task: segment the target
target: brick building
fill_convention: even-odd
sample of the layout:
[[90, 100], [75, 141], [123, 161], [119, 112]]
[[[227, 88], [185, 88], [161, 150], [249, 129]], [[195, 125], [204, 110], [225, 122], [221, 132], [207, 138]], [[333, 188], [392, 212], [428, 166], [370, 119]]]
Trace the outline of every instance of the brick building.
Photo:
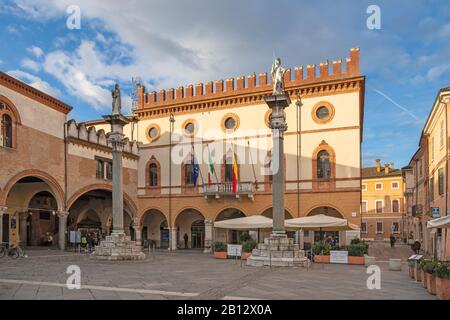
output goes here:
[[[156, 246], [176, 248], [184, 245], [184, 235], [188, 236], [188, 246], [192, 248], [210, 247], [212, 240], [236, 241], [237, 233], [213, 232], [212, 223], [224, 219], [259, 214], [272, 216], [271, 174], [271, 132], [268, 126], [269, 112], [263, 98], [273, 91], [266, 73], [248, 76], [147, 93], [143, 86], [138, 85], [137, 104], [124, 131], [129, 140], [125, 151], [124, 170], [125, 210], [124, 214], [127, 233], [155, 242]], [[11, 218], [20, 222], [20, 240], [36, 244], [48, 229], [55, 234], [74, 228], [98, 228], [107, 233], [111, 223], [111, 149], [106, 138], [110, 127], [101, 120], [78, 124], [66, 118], [70, 107], [2, 73], [0, 80], [0, 100], [12, 118], [12, 135], [5, 131], [3, 136], [11, 136], [12, 144], [0, 147], [2, 167], [0, 173], [0, 206], [3, 210], [3, 239], [16, 235], [11, 228]], [[328, 62], [320, 64], [318, 72], [315, 65], [308, 65], [305, 75], [301, 66], [285, 73], [286, 92], [291, 96], [292, 104], [286, 110], [288, 129], [285, 134], [285, 160], [286, 168], [285, 201], [287, 217], [298, 217], [322, 213], [347, 219], [354, 224], [360, 224], [361, 180], [360, 165], [364, 102], [365, 77], [359, 74], [359, 49], [351, 49], [344, 72], [341, 60], [333, 61], [330, 73]], [[233, 190], [233, 158], [238, 172], [237, 189]]]

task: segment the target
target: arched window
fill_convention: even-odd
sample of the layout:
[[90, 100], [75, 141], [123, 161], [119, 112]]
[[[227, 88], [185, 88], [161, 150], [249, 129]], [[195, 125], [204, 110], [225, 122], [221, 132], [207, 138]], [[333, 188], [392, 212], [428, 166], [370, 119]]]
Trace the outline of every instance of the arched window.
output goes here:
[[149, 186], [154, 187], [158, 186], [158, 167], [156, 163], [151, 163], [149, 166]]
[[3, 146], [6, 147], [12, 148], [13, 144], [12, 139], [13, 141], [12, 133], [13, 135], [12, 125], [12, 121], [11, 117], [7, 114], [2, 115], [1, 128], [1, 134], [2, 138]]
[[317, 178], [320, 179], [328, 179], [332, 176], [331, 175], [330, 156], [328, 152], [329, 151], [323, 150], [317, 154]]

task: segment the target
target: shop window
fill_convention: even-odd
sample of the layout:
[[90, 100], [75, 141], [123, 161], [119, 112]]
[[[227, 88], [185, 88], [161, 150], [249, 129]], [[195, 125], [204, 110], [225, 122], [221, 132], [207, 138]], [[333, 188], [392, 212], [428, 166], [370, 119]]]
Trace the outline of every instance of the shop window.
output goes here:
[[361, 233], [367, 233], [367, 221], [366, 223], [365, 221], [361, 223]]
[[377, 200], [376, 203], [376, 213], [383, 213], [383, 201], [381, 200]]

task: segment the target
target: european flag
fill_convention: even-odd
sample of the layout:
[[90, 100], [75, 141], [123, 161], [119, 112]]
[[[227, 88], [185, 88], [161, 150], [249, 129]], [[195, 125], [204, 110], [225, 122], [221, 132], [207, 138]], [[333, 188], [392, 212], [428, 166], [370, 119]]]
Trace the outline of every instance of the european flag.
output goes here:
[[193, 178], [194, 186], [195, 188], [197, 184], [197, 180], [199, 175], [199, 165], [194, 157], [193, 164]]

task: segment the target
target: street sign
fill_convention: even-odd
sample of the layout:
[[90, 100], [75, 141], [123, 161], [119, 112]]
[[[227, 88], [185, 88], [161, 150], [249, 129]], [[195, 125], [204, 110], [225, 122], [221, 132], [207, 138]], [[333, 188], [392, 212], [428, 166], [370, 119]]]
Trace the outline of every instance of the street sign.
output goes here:
[[435, 218], [439, 218], [441, 216], [440, 213], [440, 207], [433, 207], [432, 210], [432, 217]]

